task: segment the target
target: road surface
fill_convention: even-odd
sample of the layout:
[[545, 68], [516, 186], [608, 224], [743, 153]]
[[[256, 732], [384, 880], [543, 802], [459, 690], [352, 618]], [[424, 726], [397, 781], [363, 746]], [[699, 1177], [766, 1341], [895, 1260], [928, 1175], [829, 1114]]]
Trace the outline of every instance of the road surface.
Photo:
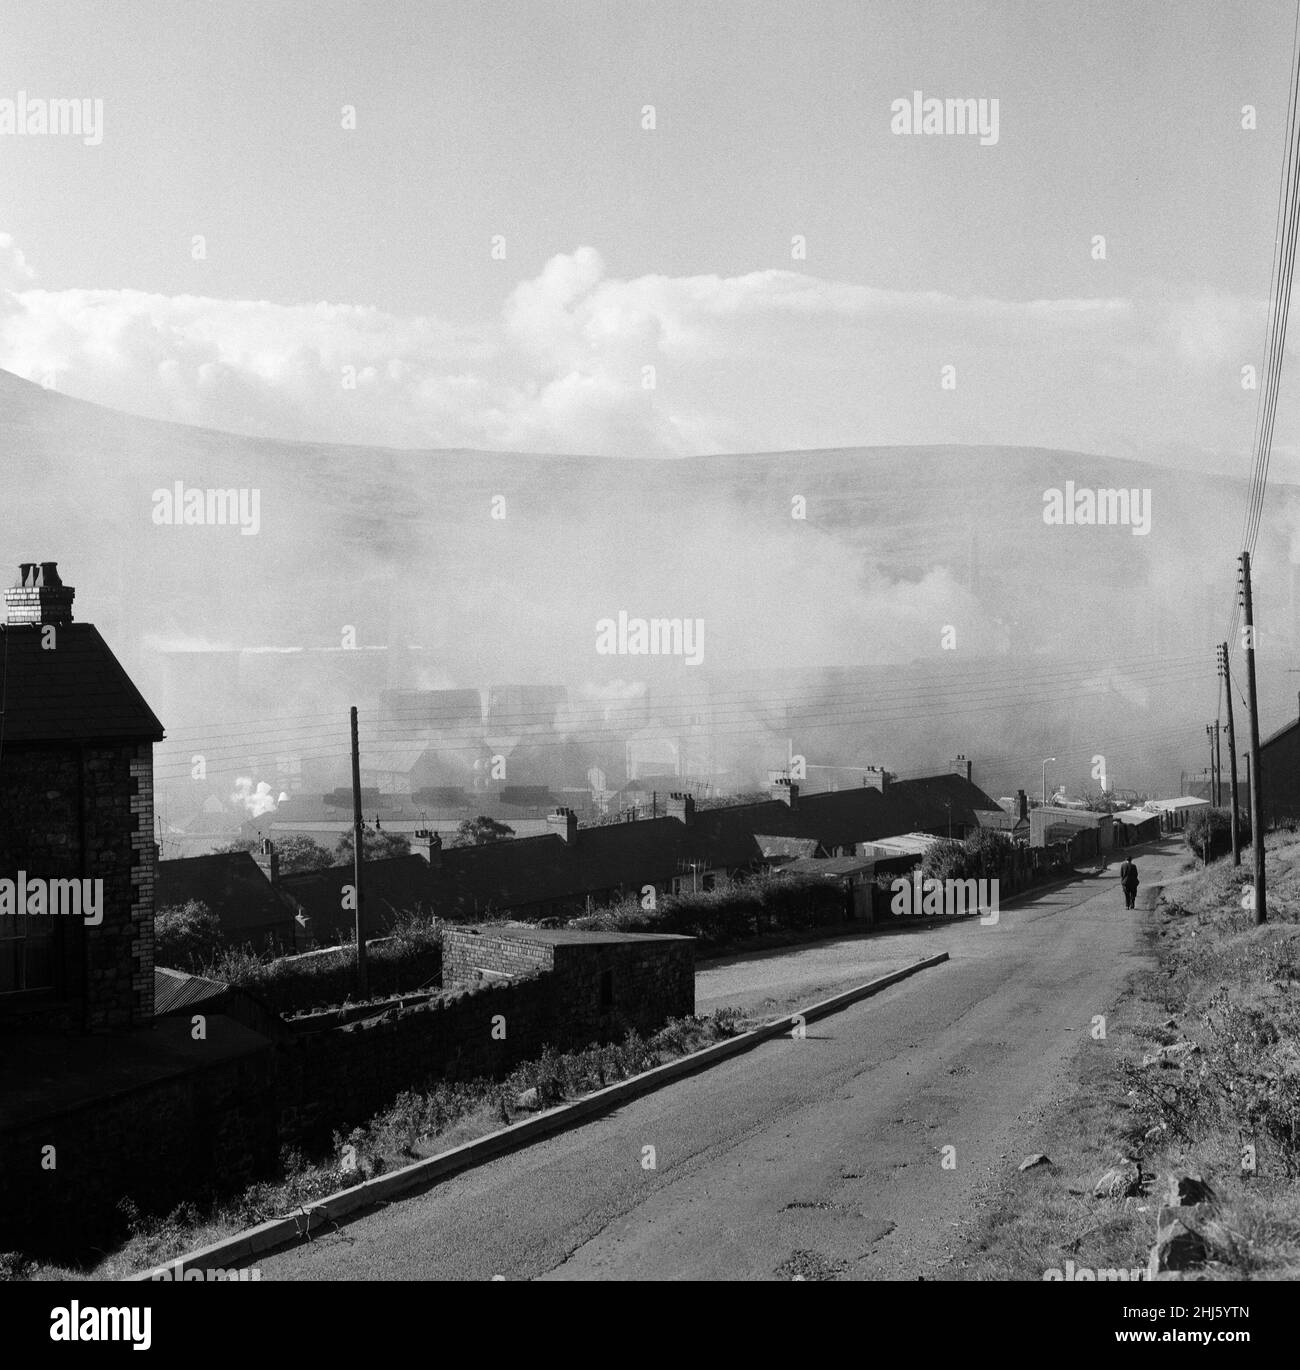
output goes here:
[[[1067, 1082], [1076, 1052], [1107, 1049], [1089, 1033], [1095, 1016], [1108, 1013], [1124, 978], [1141, 960], [1141, 912], [1125, 911], [1114, 864], [1104, 875], [1050, 891], [1003, 912], [996, 927], [965, 923], [851, 942], [856, 977], [866, 964], [916, 960], [942, 949], [953, 959], [808, 1027], [806, 1040], [779, 1039], [576, 1128], [444, 1181], [420, 1195], [396, 1201], [309, 1243], [258, 1258], [262, 1279], [852, 1279], [936, 1277], [985, 1186], [997, 1182], [1037, 1147], [1032, 1121]], [[820, 945], [766, 957], [769, 997], [778, 1002], [791, 987], [842, 988]], [[1175, 872], [1186, 853], [1171, 844], [1139, 859], [1145, 883]], [[740, 971], [742, 998], [765, 994], [762, 978]]]

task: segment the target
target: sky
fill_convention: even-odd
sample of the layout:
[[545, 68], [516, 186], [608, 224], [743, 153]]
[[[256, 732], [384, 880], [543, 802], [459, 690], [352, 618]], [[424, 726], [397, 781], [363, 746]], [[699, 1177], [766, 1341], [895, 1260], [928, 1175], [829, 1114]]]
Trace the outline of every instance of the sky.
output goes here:
[[[1238, 474], [1248, 471], [1258, 391], [1242, 388], [1242, 366], [1261, 364], [1296, 7], [1288, 3], [917, 3], [620, 0], [436, 3], [17, 3], [0, 0], [0, 102], [54, 98], [103, 101], [97, 139], [0, 131], [0, 367], [74, 395], [137, 414], [286, 439], [644, 457], [914, 443], [970, 443], [1053, 447]], [[998, 101], [997, 138], [894, 133], [893, 101], [924, 97]], [[1295, 368], [1286, 369], [1272, 476], [1300, 481]]]

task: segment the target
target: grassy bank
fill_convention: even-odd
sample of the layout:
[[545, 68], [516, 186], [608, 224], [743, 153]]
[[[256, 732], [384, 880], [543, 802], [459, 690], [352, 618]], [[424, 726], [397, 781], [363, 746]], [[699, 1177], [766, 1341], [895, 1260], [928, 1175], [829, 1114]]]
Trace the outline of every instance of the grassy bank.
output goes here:
[[[1178, 1277], [1193, 1279], [1294, 1279], [1300, 1276], [1300, 845], [1291, 833], [1266, 840], [1269, 923], [1257, 928], [1249, 906], [1250, 864], [1235, 869], [1226, 858], [1169, 883], [1143, 931], [1156, 965], [1136, 974], [1106, 1024], [1106, 1039], [1080, 1052], [1075, 1091], [1035, 1132], [1035, 1144], [1054, 1164], [1016, 1174], [969, 1234], [968, 1249], [946, 1274], [955, 1278], [1038, 1279], [1069, 1261], [1095, 1271], [1146, 1267], [1163, 1205], [1173, 1202], [1168, 1176], [1198, 1176], [1212, 1188], [1211, 1200], [1163, 1217], [1182, 1216], [1204, 1248]], [[1120, 1172], [1111, 1195], [1097, 1196], [1097, 1182], [1114, 1166]]]

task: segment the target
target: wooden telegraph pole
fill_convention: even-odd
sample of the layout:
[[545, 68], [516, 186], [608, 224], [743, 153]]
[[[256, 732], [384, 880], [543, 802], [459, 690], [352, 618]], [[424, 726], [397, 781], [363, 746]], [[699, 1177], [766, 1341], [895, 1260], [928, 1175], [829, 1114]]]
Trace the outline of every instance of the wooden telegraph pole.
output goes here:
[[1255, 658], [1255, 638], [1249, 552], [1240, 553], [1239, 590], [1243, 615], [1243, 632], [1246, 657], [1249, 718], [1250, 758], [1249, 779], [1254, 883], [1255, 921], [1258, 926], [1267, 922], [1261, 759], [1260, 753]]
[[357, 951], [358, 988], [362, 1000], [368, 998], [368, 966], [363, 914], [362, 880], [363, 858], [363, 825], [361, 798], [357, 709], [354, 705], [350, 711], [353, 807], [354, 863], [353, 889], [355, 905], [354, 916]]
[[1209, 745], [1208, 792], [1207, 797], [1213, 807], [1218, 807], [1217, 780], [1215, 768], [1215, 725], [1211, 723], [1206, 725], [1206, 732]]
[[1227, 642], [1218, 647], [1220, 677], [1223, 681], [1226, 701], [1231, 793], [1231, 836], [1234, 867], [1240, 867], [1239, 798], [1237, 760], [1232, 693]]
[[1215, 735], [1215, 771], [1216, 775], [1215, 788], [1215, 807], [1222, 807], [1222, 792], [1223, 782], [1221, 744], [1221, 723], [1217, 717], [1214, 725]]

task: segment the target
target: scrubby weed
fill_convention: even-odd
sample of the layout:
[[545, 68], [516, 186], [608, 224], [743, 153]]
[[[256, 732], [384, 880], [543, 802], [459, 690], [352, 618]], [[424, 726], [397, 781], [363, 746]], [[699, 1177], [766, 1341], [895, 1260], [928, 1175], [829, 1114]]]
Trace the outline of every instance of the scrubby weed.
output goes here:
[[1179, 892], [1178, 902], [1165, 901], [1164, 912], [1177, 920], [1161, 949], [1163, 974], [1148, 977], [1151, 994], [1197, 1031], [1160, 1032], [1164, 1044], [1192, 1034], [1202, 1050], [1183, 1058], [1176, 1068], [1128, 1065], [1124, 1080], [1144, 1125], [1161, 1125], [1170, 1137], [1223, 1151], [1220, 1162], [1234, 1169], [1239, 1163], [1238, 1147], [1250, 1143], [1259, 1169], [1292, 1178], [1300, 1174], [1300, 930], [1296, 926], [1297, 865], [1290, 853], [1270, 850], [1271, 923], [1257, 929], [1251, 910], [1242, 907], [1241, 890], [1252, 882], [1249, 868], [1220, 863]]

